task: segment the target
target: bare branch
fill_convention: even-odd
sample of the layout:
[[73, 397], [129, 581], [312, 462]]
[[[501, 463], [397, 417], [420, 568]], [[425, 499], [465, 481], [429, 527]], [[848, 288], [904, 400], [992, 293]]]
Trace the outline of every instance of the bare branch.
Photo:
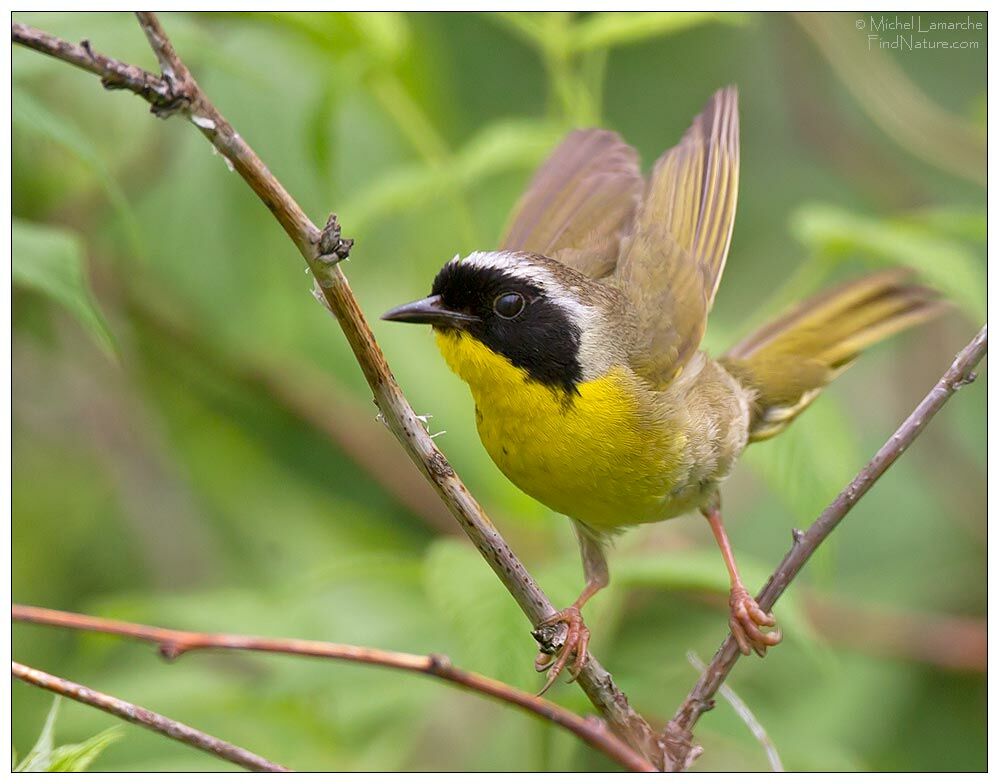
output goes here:
[[24, 24], [12, 22], [12, 41], [57, 58], [100, 77], [105, 89], [126, 89], [140, 96], [150, 103], [153, 109], [170, 105], [175, 99], [170, 85], [163, 79], [136, 66], [125, 64], [94, 51], [86, 40], [76, 45]]
[[[776, 748], [765, 729], [745, 702], [726, 684], [722, 684], [719, 688], [719, 692], [749, 729], [762, 747], [774, 772], [784, 772], [784, 767]], [[702, 660], [692, 651], [687, 651], [687, 660], [699, 673], [703, 674], [706, 668]]]
[[76, 683], [12, 661], [12, 677], [114, 715], [128, 722], [142, 726], [250, 770], [258, 772], [288, 772], [289, 769], [244, 749], [147, 709]]
[[[205, 95], [177, 55], [153, 13], [141, 12], [139, 20], [161, 63], [165, 62], [173, 73], [166, 102], [155, 92], [156, 102], [140, 89], [142, 79], [121, 84], [157, 106], [169, 107], [159, 115], [182, 112], [230, 163], [276, 218], [304, 258], [315, 279], [320, 298], [337, 319], [374, 394], [375, 402], [389, 427], [440, 496], [534, 627], [556, 613], [556, 609], [516, 556], [428, 434], [398, 386], [337, 261], [349, 247], [349, 241], [328, 236], [327, 241], [287, 191]], [[616, 686], [610, 674], [591, 653], [577, 681], [610, 726], [634, 748], [661, 767], [669, 753], [647, 722], [631, 707], [625, 694]], [[22, 24], [12, 24], [12, 40], [105, 76], [104, 71], [93, 65], [83, 66], [72, 45]], [[332, 255], [325, 252], [331, 244], [338, 251]]]
[[178, 55], [154, 13], [148, 12], [134, 12], [156, 58], [165, 80], [170, 84], [183, 86], [191, 85], [194, 89], [198, 89], [189, 71]]
[[44, 608], [13, 604], [11, 620], [115, 635], [155, 643], [162, 656], [171, 661], [188, 652], [203, 650], [231, 650], [265, 652], [316, 658], [344, 660], [428, 675], [457, 685], [465, 689], [518, 707], [561, 726], [630, 771], [655, 773], [656, 768], [611, 732], [601, 720], [581, 717], [554, 703], [490, 678], [455, 667], [445, 657], [438, 655], [417, 655], [335, 643], [285, 638], [273, 638], [241, 635], [204, 633], [169, 629]]
[[[970, 343], [960, 352], [944, 375], [871, 460], [801, 536], [795, 535], [792, 547], [756, 598], [761, 608], [768, 612], [815, 551], [856, 504], [919, 435], [930, 420], [956, 391], [975, 380], [974, 369], [987, 352], [987, 325], [984, 325]], [[713, 697], [739, 658], [738, 648], [730, 634], [669, 724], [667, 733], [677, 733], [678, 739], [689, 734], [701, 715], [713, 706]]]

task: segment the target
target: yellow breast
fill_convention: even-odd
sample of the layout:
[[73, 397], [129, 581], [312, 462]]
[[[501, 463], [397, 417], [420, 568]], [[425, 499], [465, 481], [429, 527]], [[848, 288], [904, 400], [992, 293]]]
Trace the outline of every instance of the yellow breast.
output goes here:
[[599, 378], [578, 384], [578, 396], [532, 380], [525, 371], [462, 332], [436, 332], [438, 345], [449, 366], [469, 384], [476, 404], [477, 425], [481, 440], [495, 463], [518, 487], [553, 510], [571, 516], [592, 527], [605, 529], [663, 519], [681, 468], [686, 436], [672, 431], [650, 404], [643, 404], [639, 381], [629, 369], [618, 367]]

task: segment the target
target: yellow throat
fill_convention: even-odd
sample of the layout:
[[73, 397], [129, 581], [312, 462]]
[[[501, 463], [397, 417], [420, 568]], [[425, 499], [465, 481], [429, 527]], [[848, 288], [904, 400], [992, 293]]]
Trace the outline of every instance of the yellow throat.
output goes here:
[[576, 395], [531, 379], [526, 372], [464, 332], [434, 330], [438, 346], [451, 369], [468, 383], [475, 401], [477, 429], [488, 454], [507, 477], [522, 490], [550, 508], [600, 530], [661, 519], [683, 457], [685, 436], [670, 431], [650, 407], [642, 405], [641, 383], [628, 368], [616, 367], [601, 377], [578, 384]]

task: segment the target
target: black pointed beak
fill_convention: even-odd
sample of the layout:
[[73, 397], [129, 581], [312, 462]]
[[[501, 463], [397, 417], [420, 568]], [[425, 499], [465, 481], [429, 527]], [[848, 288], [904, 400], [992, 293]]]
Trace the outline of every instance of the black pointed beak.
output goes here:
[[462, 312], [448, 309], [443, 303], [439, 295], [433, 295], [424, 299], [398, 306], [388, 311], [380, 317], [384, 320], [411, 323], [429, 324], [437, 326], [444, 326], [459, 327], [463, 324], [478, 321], [478, 317]]

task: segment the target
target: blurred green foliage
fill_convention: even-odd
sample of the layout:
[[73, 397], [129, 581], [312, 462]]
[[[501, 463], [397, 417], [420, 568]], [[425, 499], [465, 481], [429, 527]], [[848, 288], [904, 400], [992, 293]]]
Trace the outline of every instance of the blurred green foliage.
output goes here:
[[[416, 652], [443, 651], [457, 663], [530, 689], [538, 687], [528, 623], [375, 419], [369, 393], [335, 324], [310, 296], [302, 261], [265, 209], [192, 128], [157, 121], [129, 94], [102, 92], [94, 77], [17, 47], [13, 53], [14, 342], [13, 592], [15, 600], [182, 628], [326, 639]], [[164, 14], [163, 23], [204, 88], [315, 220], [335, 209], [357, 245], [345, 269], [368, 315], [424, 293], [440, 264], [455, 254], [492, 246], [531, 170], [570, 126], [599, 123], [618, 130], [650, 161], [676, 140], [712, 90], [735, 81], [742, 103], [742, 178], [735, 237], [706, 344], [717, 351], [776, 310], [830, 282], [882, 264], [908, 264], [955, 302], [951, 315], [869, 352], [782, 437], [751, 448], [725, 489], [727, 520], [746, 572], [757, 585], [790, 545], [790, 529], [807, 525], [924, 394], [983, 319], [985, 296], [985, 190], [938, 163], [949, 155], [942, 140], [923, 158], [868, 111], [794, 18], [776, 14], [256, 14]], [[789, 770], [982, 770], [986, 762], [984, 652], [976, 659], [976, 637], [948, 639], [943, 621], [957, 615], [985, 635], [985, 378], [959, 395], [850, 516], [777, 608], [787, 641], [765, 659], [741, 662], [729, 682], [767, 729]], [[509, 709], [413, 676], [343, 664], [250, 655], [196, 654], [167, 667], [142, 645], [60, 630], [16, 626], [14, 657], [157, 710], [300, 770], [586, 770], [612, 766], [572, 737]], [[696, 677], [684, 655], [691, 648], [707, 659], [725, 632], [723, 567], [704, 524], [693, 517], [628, 532], [611, 555], [612, 586], [588, 610], [594, 649], [641, 711], [658, 723], [668, 718]], [[556, 603], [572, 600], [582, 580], [570, 527], [510, 485], [490, 463], [475, 434], [469, 393], [444, 367], [427, 333], [373, 321], [373, 329], [417, 411], [432, 413], [439, 443]], [[980, 48], [889, 53], [920, 99], [984, 140], [985, 43]], [[154, 61], [130, 15], [25, 13], [15, 18], [148, 68]], [[130, 725], [92, 764], [104, 770], [225, 770], [222, 762]], [[766, 769], [765, 753], [726, 703], [699, 724], [703, 771]], [[49, 704], [48, 695], [14, 684], [13, 743], [29, 749]], [[108, 726], [106, 715], [68, 703], [54, 731], [60, 741], [79, 741]], [[867, 39], [847, 25], [829, 25], [850, 57], [867, 57]], [[578, 688], [559, 685], [552, 697], [581, 712], [590, 710]], [[960, 667], [938, 654], [956, 646], [970, 655]]]

